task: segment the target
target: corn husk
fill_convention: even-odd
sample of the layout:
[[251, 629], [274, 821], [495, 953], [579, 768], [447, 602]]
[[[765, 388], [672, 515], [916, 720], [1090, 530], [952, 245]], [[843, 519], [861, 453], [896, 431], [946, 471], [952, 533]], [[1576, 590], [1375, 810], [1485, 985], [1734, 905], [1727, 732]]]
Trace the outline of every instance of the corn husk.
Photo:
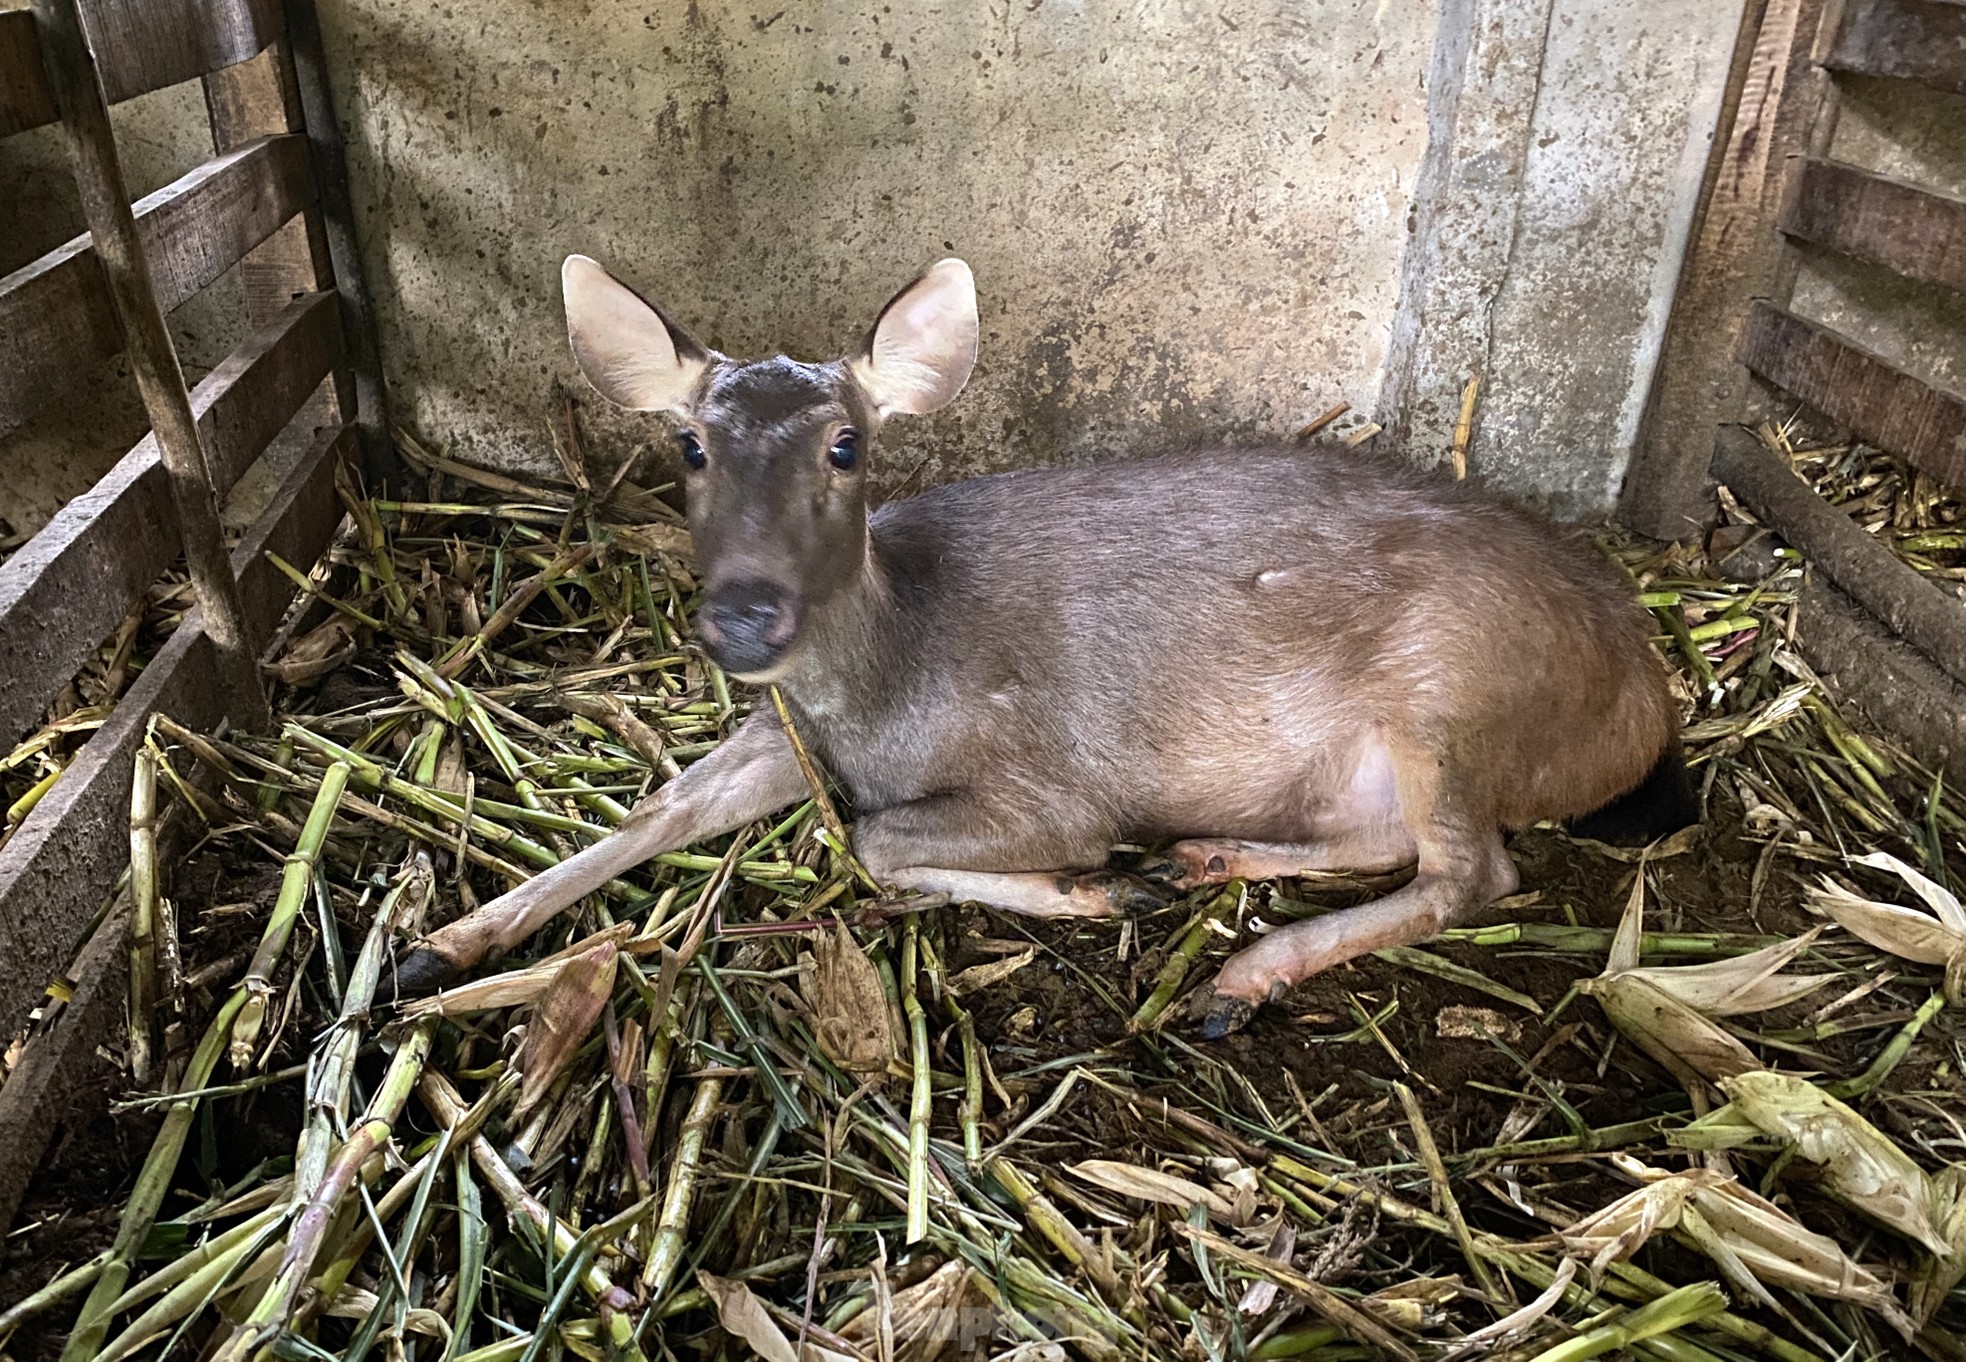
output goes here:
[[1702, 1080], [1713, 1083], [1761, 1068], [1760, 1062], [1744, 1044], [1711, 1019], [1778, 1007], [1797, 1000], [1834, 979], [1831, 975], [1789, 976], [1780, 971], [1815, 943], [1817, 931], [1736, 957], [1687, 966], [1647, 967], [1639, 964], [1643, 929], [1645, 866], [1640, 864], [1603, 973], [1579, 984], [1579, 990], [1594, 997], [1617, 1028], [1689, 1089]]
[[878, 1300], [839, 1329], [839, 1336], [875, 1355], [884, 1333], [892, 1342], [895, 1362], [930, 1362], [955, 1348], [961, 1356], [992, 1331], [997, 1316], [976, 1288], [973, 1270], [961, 1259], [951, 1259], [924, 1280], [893, 1294], [890, 1300]]
[[1931, 1178], [1938, 1231], [1950, 1246], [1950, 1253], [1927, 1258], [1912, 1276], [1907, 1301], [1913, 1317], [1923, 1326], [1945, 1302], [1949, 1293], [1966, 1275], [1966, 1165], [1954, 1164]]
[[1212, 1218], [1226, 1222], [1235, 1220], [1237, 1208], [1231, 1200], [1190, 1180], [1158, 1170], [1112, 1160], [1089, 1160], [1067, 1167], [1073, 1175], [1095, 1186], [1130, 1197], [1175, 1208], [1185, 1213], [1199, 1204]]
[[800, 988], [812, 1011], [814, 1035], [824, 1053], [845, 1071], [860, 1076], [884, 1074], [902, 1052], [900, 1038], [905, 1028], [894, 1014], [875, 965], [838, 919], [832, 931], [819, 933], [809, 954], [801, 959]]
[[852, 1355], [825, 1348], [808, 1340], [798, 1349], [773, 1319], [763, 1303], [743, 1282], [724, 1279], [699, 1270], [696, 1280], [716, 1306], [722, 1327], [749, 1345], [764, 1362], [859, 1362]]
[[534, 1004], [517, 1057], [517, 1067], [524, 1076], [516, 1113], [522, 1115], [535, 1107], [561, 1075], [592, 1032], [613, 990], [620, 952], [613, 940], [605, 940], [565, 962]]
[[1852, 863], [1893, 872], [1924, 902], [1931, 912], [1867, 898], [1827, 875], [1807, 893], [1810, 908], [1831, 918], [1865, 942], [1913, 962], [1945, 967], [1947, 1000], [1956, 1004], [1966, 999], [1966, 909], [1951, 892], [1894, 856], [1880, 852], [1851, 858]]
[[1675, 1143], [1711, 1148], [1740, 1142], [1746, 1128], [1788, 1143], [1800, 1158], [1819, 1166], [1824, 1190], [1852, 1209], [1941, 1256], [1950, 1255], [1952, 1245], [1939, 1229], [1938, 1200], [1930, 1177], [1893, 1142], [1852, 1109], [1812, 1083], [1789, 1074], [1765, 1071], [1730, 1077], [1720, 1085], [1730, 1099], [1729, 1105], [1692, 1124]]
[[1703, 1167], [1672, 1173], [1621, 1155], [1612, 1159], [1621, 1171], [1643, 1183], [1638, 1189], [1575, 1223], [1559, 1236], [1567, 1250], [1587, 1260], [1594, 1275], [1601, 1276], [1613, 1261], [1625, 1261], [1656, 1234], [1669, 1231], [1706, 1254], [1735, 1290], [1768, 1306], [1777, 1307], [1770, 1288], [1780, 1287], [1867, 1306], [1908, 1334], [1912, 1327], [1885, 1280], [1849, 1256], [1832, 1238], [1815, 1233], [1732, 1177]]

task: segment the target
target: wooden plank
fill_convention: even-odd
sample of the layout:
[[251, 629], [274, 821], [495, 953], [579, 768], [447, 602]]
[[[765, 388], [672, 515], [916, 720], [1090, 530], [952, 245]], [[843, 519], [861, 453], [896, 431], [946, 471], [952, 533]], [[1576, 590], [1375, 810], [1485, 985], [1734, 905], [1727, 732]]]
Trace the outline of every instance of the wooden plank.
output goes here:
[[287, 0], [288, 39], [314, 164], [335, 285], [339, 291], [354, 392], [341, 393], [340, 415], [356, 424], [362, 444], [364, 471], [370, 491], [383, 490], [399, 468], [376, 336], [372, 301], [366, 284], [346, 170], [314, 0]]
[[250, 59], [283, 34], [284, 24], [279, 0], [89, 0], [83, 8], [84, 23], [108, 100], [115, 103]]
[[[284, 43], [275, 43], [253, 59], [206, 76], [203, 83], [215, 152], [222, 154], [264, 136], [304, 131], [304, 122], [290, 56]], [[333, 284], [325, 235], [318, 210], [311, 210], [291, 221], [245, 256], [240, 266], [249, 324], [260, 326], [296, 295], [332, 288]]]
[[[127, 862], [127, 803], [133, 757], [151, 713], [160, 709], [192, 727], [210, 727], [221, 717], [215, 653], [204, 633], [202, 612], [195, 612], [170, 639], [77, 758], [0, 851], [0, 1032], [11, 1035], [67, 960], [65, 956]], [[263, 631], [284, 611], [293, 594], [285, 578], [265, 557], [269, 551], [304, 569], [319, 559], [342, 515], [334, 487], [334, 467], [356, 448], [351, 431], [343, 427], [323, 438], [295, 469], [230, 558], [241, 596], [258, 615], [254, 623]]]
[[1841, 23], [1825, 57], [1825, 65], [1835, 71], [1912, 80], [1949, 93], [1966, 94], [1966, 6], [1941, 0], [1849, 0]]
[[[180, 550], [175, 519], [154, 437], [146, 437], [88, 492], [74, 499], [0, 569], [0, 742], [11, 744], [40, 722], [50, 702]], [[334, 294], [319, 294], [292, 303], [285, 314], [246, 342], [195, 389], [191, 400], [221, 491], [228, 489], [307, 400], [340, 357], [341, 335]]]
[[1799, 592], [1797, 641], [1805, 657], [1822, 673], [1839, 699], [1854, 704], [1878, 730], [1896, 735], [1925, 762], [1943, 768], [1951, 781], [1966, 781], [1966, 690], [1827, 582], [1809, 581]]
[[61, 112], [73, 175], [101, 273], [122, 330], [127, 356], [167, 474], [188, 573], [220, 662], [230, 713], [248, 724], [269, 717], [264, 683], [256, 665], [257, 644], [242, 620], [237, 584], [225, 550], [216, 492], [176, 346], [155, 287], [121, 167], [97, 60], [86, 39], [79, 0], [31, 0], [40, 36], [44, 66]]
[[[7, 1228], [53, 1131], [53, 1118], [90, 1073], [95, 1043], [108, 1035], [122, 1015], [125, 919], [115, 914], [99, 928], [72, 966], [66, 954], [127, 863], [127, 810], [133, 760], [152, 713], [161, 711], [194, 728], [209, 728], [219, 719], [216, 657], [195, 612], [159, 652], [111, 716], [0, 853], [0, 1029], [11, 1035], [41, 998], [49, 981], [71, 967], [76, 992], [48, 1033], [36, 1038], [0, 1093], [0, 1230]], [[319, 560], [342, 516], [333, 481], [337, 465], [358, 456], [359, 445], [350, 428], [329, 432], [298, 465], [232, 555], [242, 595], [260, 613], [262, 630], [283, 612], [292, 595], [286, 579], [266, 558], [270, 551], [301, 567]]]
[[335, 484], [336, 467], [355, 457], [359, 447], [353, 427], [341, 426], [323, 433], [283, 481], [265, 512], [232, 553], [246, 615], [259, 636], [269, 635], [295, 595], [290, 579], [268, 560], [269, 552], [304, 570], [320, 559], [343, 515]]
[[[106, 98], [113, 104], [246, 61], [283, 35], [284, 23], [279, 0], [89, 0], [83, 5], [84, 23], [97, 59]], [[42, 72], [31, 11], [0, 11], [0, 137], [57, 121], [59, 114]]]
[[1966, 607], [1904, 562], [1893, 551], [1815, 493], [1783, 460], [1744, 429], [1723, 428], [1714, 451], [1713, 472], [1764, 523], [1801, 552], [1812, 566], [1958, 681], [1966, 684]]
[[0, 1233], [9, 1229], [49, 1144], [71, 1114], [92, 1105], [99, 1109], [106, 1095], [117, 1090], [120, 1070], [97, 1047], [114, 1043], [127, 1005], [127, 913], [118, 909], [97, 930], [69, 968], [74, 989], [47, 1031], [34, 1037], [0, 1091]]
[[162, 648], [107, 720], [0, 851], [0, 1029], [11, 1035], [24, 1021], [50, 981], [68, 966], [78, 938], [128, 862], [128, 801], [134, 758], [151, 713], [160, 709], [194, 728], [214, 725], [220, 716], [220, 695], [213, 651], [201, 628], [189, 619]]
[[55, 121], [58, 114], [42, 68], [32, 13], [26, 10], [0, 10], [0, 138]]
[[1839, 334], [1763, 301], [1753, 307], [1742, 339], [1739, 360], [1762, 377], [1813, 406], [1866, 441], [1903, 456], [1952, 489], [1966, 488], [1966, 398], [1923, 382]]
[[1812, 60], [1812, 43], [1821, 20], [1824, 0], [1750, 0], [1704, 189], [1681, 269], [1662, 351], [1619, 505], [1620, 517], [1643, 533], [1666, 539], [1681, 538], [1710, 522], [1715, 510], [1706, 469], [1716, 427], [1741, 418], [1749, 380], [1732, 356], [1750, 300], [1776, 291], [1782, 242], [1772, 226], [1781, 201], [1781, 182], [1787, 156], [1805, 149], [1831, 91], [1830, 79]]
[[1909, 279], [1966, 291], [1966, 201], [1930, 191], [1908, 182], [1872, 173], [1844, 163], [1810, 157], [1792, 177], [1779, 225], [1787, 235], [1878, 264]]
[[[133, 205], [140, 238], [160, 307], [169, 312], [200, 290], [314, 199], [305, 137], [290, 134], [262, 139], [207, 162]], [[122, 349], [123, 339], [92, 239], [84, 234], [0, 280], [0, 436], [17, 427], [79, 374]]]

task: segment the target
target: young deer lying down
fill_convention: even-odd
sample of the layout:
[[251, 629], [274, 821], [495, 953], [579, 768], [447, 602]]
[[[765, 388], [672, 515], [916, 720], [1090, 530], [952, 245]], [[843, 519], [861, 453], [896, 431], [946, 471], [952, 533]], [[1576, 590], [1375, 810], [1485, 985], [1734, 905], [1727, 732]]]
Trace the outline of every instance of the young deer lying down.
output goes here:
[[[705, 594], [696, 627], [712, 658], [738, 680], [779, 685], [801, 736], [853, 797], [857, 854], [882, 882], [1039, 916], [1116, 914], [1154, 896], [1142, 881], [1103, 869], [1115, 841], [1176, 839], [1162, 874], [1178, 886], [1316, 870], [1418, 869], [1411, 882], [1377, 902], [1278, 929], [1230, 959], [1198, 1001], [1205, 1034], [1222, 1035], [1296, 981], [1368, 951], [1421, 939], [1517, 887], [1503, 830], [1590, 814], [1631, 791], [1658, 833], [1690, 821], [1674, 711], [1643, 613], [1611, 568], [1550, 525], [1399, 462], [1339, 448], [1205, 450], [1126, 463], [1027, 471], [960, 482], [868, 512], [864, 473], [873, 436], [890, 416], [934, 411], [956, 397], [972, 369], [979, 334], [971, 271], [959, 260], [940, 261], [886, 305], [861, 355], [841, 363], [739, 362], [714, 353], [583, 256], [562, 269], [572, 348], [585, 375], [613, 403], [679, 418], [691, 530]], [[402, 986], [416, 991], [521, 938], [648, 856], [738, 828], [799, 800], [808, 790], [773, 708], [764, 705], [713, 753], [643, 801], [615, 834], [424, 941], [402, 964]]]

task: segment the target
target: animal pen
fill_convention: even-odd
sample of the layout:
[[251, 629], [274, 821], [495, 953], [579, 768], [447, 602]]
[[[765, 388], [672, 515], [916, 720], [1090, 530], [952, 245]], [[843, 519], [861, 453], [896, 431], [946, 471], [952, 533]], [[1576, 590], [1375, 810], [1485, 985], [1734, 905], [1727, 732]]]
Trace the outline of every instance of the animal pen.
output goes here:
[[[6, 830], [1, 846], [0, 1352], [11, 1358], [395, 1354], [488, 1362], [549, 1356], [1451, 1358], [1966, 1357], [1966, 1062], [1958, 1013], [1966, 954], [1966, 379], [1966, 7], [1953, 0], [1756, 0], [1724, 10], [1725, 34], [1649, 203], [1668, 227], [1608, 265], [1537, 215], [1537, 193], [1630, 195], [1619, 163], [1537, 161], [1598, 125], [1561, 123], [1565, 35], [1622, 7], [1449, 0], [1344, 69], [1363, 86], [1404, 61], [1425, 101], [1323, 112], [1314, 138], [1253, 117], [1249, 156], [1302, 170], [1345, 138], [1401, 166], [1399, 201], [1348, 186], [1327, 289], [1236, 291], [1129, 216], [1093, 247], [1141, 263], [1100, 273], [1020, 216], [1023, 194], [1073, 196], [1095, 157], [994, 184], [973, 212], [1045, 261], [984, 327], [1013, 360], [983, 380], [978, 419], [940, 423], [887, 474], [889, 490], [1015, 461], [1100, 457], [1138, 439], [1327, 428], [1404, 447], [1588, 521], [1617, 508], [1598, 545], [1635, 577], [1676, 677], [1706, 827], [1638, 853], [1530, 829], [1513, 844], [1525, 888], [1439, 939], [1312, 979], [1244, 1034], [1206, 1045], [1187, 1032], [1180, 1001], [1228, 947], [1274, 925], [1382, 894], [1386, 877], [1308, 877], [1201, 893], [1127, 923], [1045, 923], [890, 901], [855, 872], [846, 810], [824, 796], [720, 844], [665, 854], [439, 1001], [394, 997], [395, 947], [605, 835], [646, 792], [714, 748], [750, 704], [690, 643], [691, 543], [651, 435], [532, 375], [535, 352], [567, 373], [558, 301], [501, 273], [515, 256], [617, 249], [674, 223], [595, 220], [628, 155], [702, 161], [667, 197], [724, 217], [673, 252], [735, 270], [715, 238], [865, 255], [859, 227], [788, 232], [789, 194], [762, 169], [754, 203], [722, 147], [834, 174], [854, 122], [830, 101], [899, 42], [879, 32], [789, 81], [759, 53], [847, 43], [817, 12], [674, 16], [602, 11], [676, 85], [716, 72], [694, 115], [620, 74], [582, 84], [551, 42], [535, 54], [475, 5], [489, 81], [419, 48], [430, 32], [385, 6], [284, 0], [37, 0], [0, 13], [0, 144], [59, 133], [84, 231], [0, 275], [0, 441], [97, 418], [86, 397], [117, 364], [151, 433], [22, 527], [0, 568]], [[988, 121], [933, 89], [1016, 67], [1018, 44], [918, 31], [922, 59], [867, 146], [897, 156], [926, 124]], [[153, 132], [114, 111], [191, 81], [213, 154], [137, 198], [125, 165]], [[541, 169], [609, 99], [648, 103], [649, 150], [597, 139], [578, 194]], [[1560, 326], [1564, 280], [1531, 269], [1538, 251], [1639, 279], [1616, 336], [1610, 292]], [[1167, 327], [1180, 362], [1122, 346], [1058, 261]], [[184, 307], [221, 294], [241, 337], [186, 382]], [[782, 270], [788, 323], [823, 333], [839, 269]], [[1222, 269], [1241, 268], [1276, 218], [1265, 202], [1223, 226]], [[1317, 360], [1384, 373], [1354, 400], [1282, 374]], [[1244, 42], [1234, 17], [1207, 33], [1139, 22], [1141, 49]], [[746, 343], [746, 292], [664, 279], [684, 290]], [[1293, 307], [1331, 323], [1329, 349], [1293, 351], [1242, 332], [1297, 331]], [[740, 128], [730, 89], [769, 90], [798, 116]], [[1616, 454], [1584, 470], [1574, 429], [1621, 422]], [[1602, 342], [1629, 369], [1581, 379], [1557, 361]], [[1086, 70], [1130, 62], [1123, 26], [1083, 49]], [[950, 248], [940, 223], [911, 235], [903, 272]], [[464, 117], [399, 93], [457, 79]], [[532, 445], [500, 453], [498, 422], [537, 418]], [[471, 173], [472, 147], [504, 147], [515, 170]], [[1311, 6], [1342, 30], [1373, 9]], [[902, 234], [910, 208], [869, 191]]]

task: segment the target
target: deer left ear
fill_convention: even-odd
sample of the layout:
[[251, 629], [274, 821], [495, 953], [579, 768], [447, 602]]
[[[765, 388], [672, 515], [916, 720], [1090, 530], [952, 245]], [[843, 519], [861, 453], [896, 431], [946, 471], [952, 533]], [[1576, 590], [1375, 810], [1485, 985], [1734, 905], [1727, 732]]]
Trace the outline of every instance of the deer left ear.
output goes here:
[[850, 370], [881, 416], [930, 413], [952, 401], [966, 383], [975, 362], [979, 330], [973, 274], [964, 261], [952, 258], [937, 262], [895, 296], [880, 313], [861, 356], [851, 362]]

